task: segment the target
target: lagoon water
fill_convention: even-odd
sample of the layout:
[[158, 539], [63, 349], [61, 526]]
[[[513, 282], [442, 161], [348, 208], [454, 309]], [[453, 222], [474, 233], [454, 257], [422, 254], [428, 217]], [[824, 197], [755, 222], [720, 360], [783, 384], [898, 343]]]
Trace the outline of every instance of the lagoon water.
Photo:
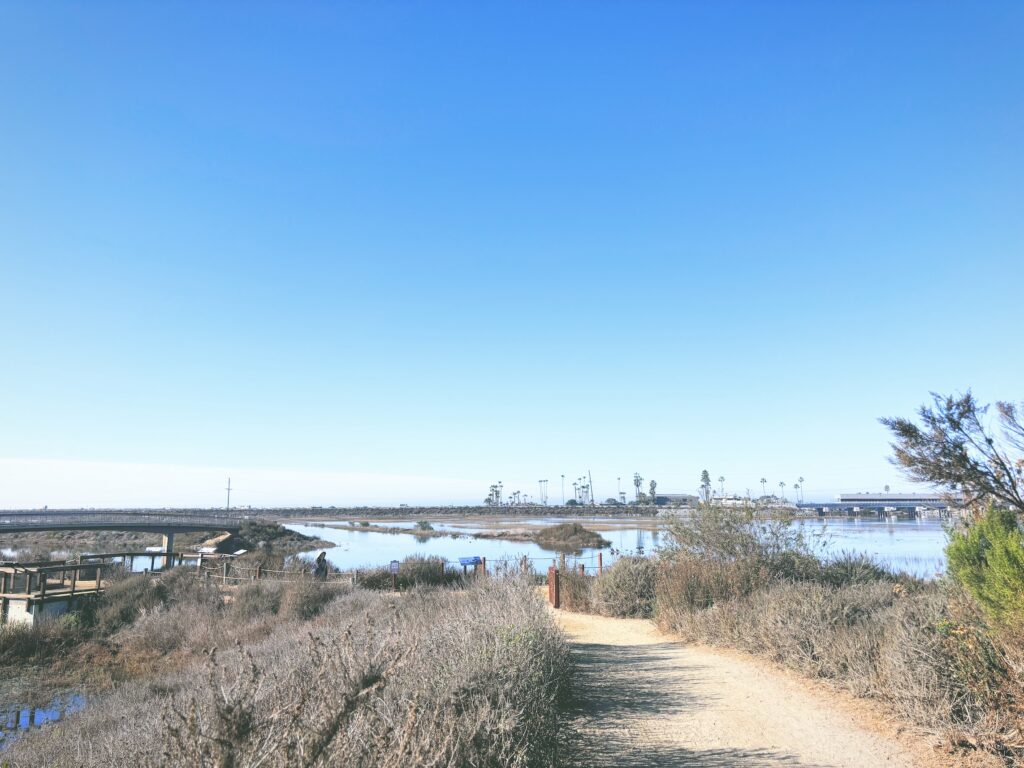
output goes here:
[[[340, 570], [378, 566], [413, 555], [442, 557], [453, 563], [466, 556], [485, 556], [490, 562], [527, 557], [538, 572], [557, 561], [559, 554], [530, 542], [485, 539], [415, 536], [416, 521], [376, 520], [375, 524], [408, 529], [410, 533], [394, 534], [348, 528], [336, 528], [323, 524], [287, 524], [286, 528], [335, 543], [327, 551], [328, 561]], [[944, 522], [934, 519], [908, 520], [888, 520], [834, 517], [801, 519], [793, 524], [803, 527], [806, 535], [825, 557], [847, 552], [869, 555], [881, 564], [925, 578], [932, 578], [942, 573], [944, 566], [943, 552], [947, 538]], [[666, 521], [658, 519], [549, 517], [526, 519], [446, 520], [432, 521], [433, 530], [464, 534], [495, 531], [526, 525], [551, 525], [563, 522], [577, 522], [600, 533], [612, 546], [603, 550], [603, 564], [608, 565], [621, 555], [651, 553], [667, 543]], [[568, 562], [596, 566], [597, 549], [587, 549], [577, 556], [568, 556]]]

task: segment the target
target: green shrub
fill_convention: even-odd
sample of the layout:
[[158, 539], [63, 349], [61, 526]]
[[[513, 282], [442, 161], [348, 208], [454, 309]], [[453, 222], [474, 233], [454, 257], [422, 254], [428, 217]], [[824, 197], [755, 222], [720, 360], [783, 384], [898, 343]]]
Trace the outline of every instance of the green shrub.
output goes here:
[[978, 601], [990, 619], [999, 626], [1014, 628], [1024, 627], [1024, 539], [1014, 512], [1004, 509], [990, 508], [982, 519], [973, 524], [965, 531], [953, 532], [947, 551], [950, 573]]

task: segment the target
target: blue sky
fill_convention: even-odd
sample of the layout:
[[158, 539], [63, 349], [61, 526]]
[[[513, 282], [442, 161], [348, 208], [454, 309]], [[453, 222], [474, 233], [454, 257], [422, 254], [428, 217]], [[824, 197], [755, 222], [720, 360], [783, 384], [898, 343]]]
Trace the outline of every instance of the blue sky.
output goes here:
[[908, 485], [887, 462], [888, 442], [878, 416], [910, 414], [930, 392], [972, 389], [981, 400], [1021, 399], [1020, 298], [1024, 265], [1024, 6], [1018, 3], [117, 3], [21, 3], [0, 7], [0, 506], [218, 504], [229, 473], [240, 505], [477, 501], [493, 480], [533, 493], [538, 478], [571, 479], [590, 469], [601, 498], [636, 470], [666, 491], [692, 492], [704, 467], [736, 493], [804, 475], [808, 497]]

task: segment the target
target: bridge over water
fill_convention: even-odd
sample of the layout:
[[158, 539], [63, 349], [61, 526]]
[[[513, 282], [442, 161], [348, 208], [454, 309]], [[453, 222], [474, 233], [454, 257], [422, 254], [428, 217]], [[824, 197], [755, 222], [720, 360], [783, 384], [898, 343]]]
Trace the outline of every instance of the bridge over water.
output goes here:
[[247, 516], [199, 510], [141, 511], [108, 511], [22, 511], [0, 512], [0, 535], [42, 531], [133, 531], [157, 533], [163, 536], [162, 546], [166, 553], [173, 552], [174, 534], [209, 531], [237, 533]]

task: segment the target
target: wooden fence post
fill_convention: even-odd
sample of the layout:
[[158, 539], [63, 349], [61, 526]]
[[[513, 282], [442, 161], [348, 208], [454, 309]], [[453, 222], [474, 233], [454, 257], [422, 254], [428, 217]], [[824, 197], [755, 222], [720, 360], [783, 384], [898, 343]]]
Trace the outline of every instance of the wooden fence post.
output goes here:
[[603, 572], [603, 559], [602, 554], [600, 551], [597, 553], [598, 571], [598, 575], [601, 575]]
[[226, 585], [227, 583], [230, 564], [228, 560], [225, 560], [222, 567], [223, 573], [223, 584]]
[[559, 571], [555, 566], [550, 566], [548, 570], [548, 580], [549, 602], [555, 609], [560, 608], [560, 594]]
[[486, 557], [481, 557], [481, 559], [482, 571], [483, 575], [487, 575], [487, 564]]
[[101, 589], [102, 581], [101, 567], [96, 565], [96, 587], [97, 593]]
[[261, 564], [257, 564], [255, 570], [254, 579], [258, 581], [261, 577], [261, 572], [262, 568]]
[[579, 573], [581, 576], [585, 575], [585, 566], [582, 562], [579, 565]]

